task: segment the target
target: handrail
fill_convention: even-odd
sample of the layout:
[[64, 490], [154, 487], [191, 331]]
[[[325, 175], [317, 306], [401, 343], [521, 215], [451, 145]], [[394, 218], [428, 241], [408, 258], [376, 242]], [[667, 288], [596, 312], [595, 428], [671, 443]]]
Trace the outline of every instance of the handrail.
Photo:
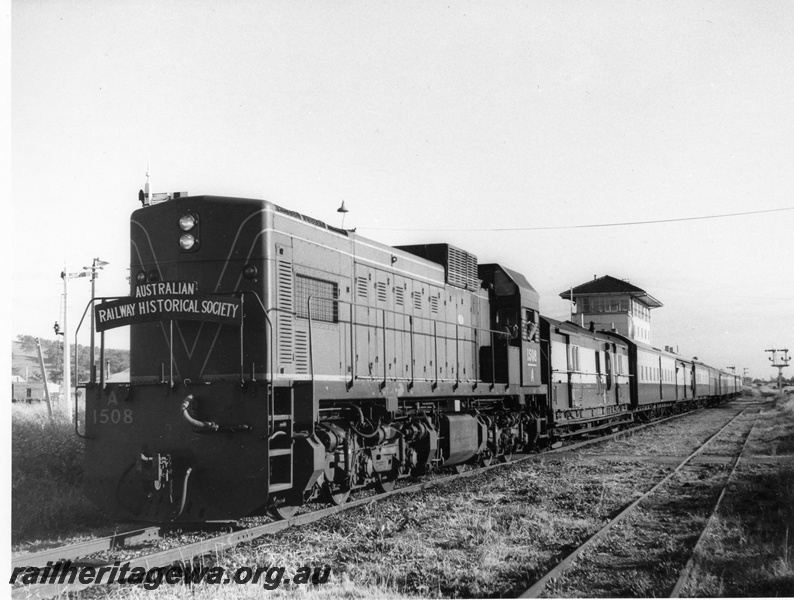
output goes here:
[[435, 389], [438, 385], [438, 346], [437, 325], [437, 321], [433, 321], [433, 332], [434, 354], [434, 383], [433, 385]]
[[386, 315], [385, 310], [382, 314], [382, 331], [383, 353], [383, 376], [382, 389], [386, 387], [388, 379], [387, 364], [388, 362], [386, 354], [387, 354], [386, 329]]
[[410, 371], [411, 375], [410, 382], [410, 387], [413, 388], [415, 381], [415, 371], [414, 348], [414, 326], [413, 315], [409, 316], [410, 336]]
[[314, 367], [312, 331], [313, 331], [312, 322], [311, 300], [315, 297], [310, 294], [307, 299], [307, 311], [309, 327], [308, 337], [309, 349], [309, 362], [310, 380], [312, 399], [314, 402], [315, 394], [315, 389], [314, 384], [315, 380], [314, 373]]
[[[266, 321], [266, 339], [269, 334], [269, 344], [266, 344], [266, 368], [270, 374], [271, 380], [267, 386], [268, 413], [270, 418], [269, 435], [272, 435], [275, 425], [274, 413], [275, 409], [274, 392], [272, 381], [274, 374], [273, 361], [274, 327], [267, 310], [262, 300], [257, 292], [252, 290], [248, 291], [242, 290], [241, 294], [252, 294], [257, 301], [261, 309]], [[243, 367], [241, 359], [241, 374]]]
[[[244, 298], [241, 294], [240, 299], [241, 305], [240, 309], [241, 313], [240, 325], [239, 346], [240, 377], [241, 382], [244, 382], [244, 317], [245, 313]], [[252, 381], [255, 380], [255, 372], [252, 368]]]
[[169, 322], [169, 389], [174, 389], [174, 365], [173, 340], [173, 318]]
[[460, 370], [459, 355], [460, 355], [458, 343], [459, 343], [459, 334], [458, 330], [459, 324], [455, 322], [455, 352], [456, 356], [455, 369], [455, 379], [456, 381], [455, 386], [457, 387], [460, 382]]
[[[75, 384], [75, 391], [76, 392], [79, 386], [78, 373], [78, 368], [79, 356], [77, 338], [78, 333], [88, 311], [96, 299], [92, 299], [87, 303], [74, 334], [75, 342], [74, 378], [73, 380]], [[78, 395], [75, 393], [74, 412], [74, 423], [75, 433], [79, 438], [88, 439], [87, 435], [79, 432], [78, 409]], [[67, 346], [66, 352], [70, 352], [70, 350]], [[68, 346], [68, 340], [66, 342]]]
[[348, 385], [348, 389], [352, 388], [356, 378], [356, 353], [357, 347], [355, 335], [355, 321], [354, 312], [356, 308], [355, 304], [350, 304], [350, 343], [351, 353], [350, 357], [351, 369], [351, 379]]

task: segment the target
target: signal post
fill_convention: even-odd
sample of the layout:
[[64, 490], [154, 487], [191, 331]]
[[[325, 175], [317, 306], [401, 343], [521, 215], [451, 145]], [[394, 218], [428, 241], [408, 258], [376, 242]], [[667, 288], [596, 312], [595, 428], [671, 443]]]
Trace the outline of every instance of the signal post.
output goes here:
[[772, 353], [772, 356], [768, 358], [772, 362], [772, 366], [778, 368], [779, 373], [778, 378], [778, 390], [782, 392], [782, 368], [789, 366], [790, 359], [788, 355], [788, 349], [767, 349], [766, 352]]

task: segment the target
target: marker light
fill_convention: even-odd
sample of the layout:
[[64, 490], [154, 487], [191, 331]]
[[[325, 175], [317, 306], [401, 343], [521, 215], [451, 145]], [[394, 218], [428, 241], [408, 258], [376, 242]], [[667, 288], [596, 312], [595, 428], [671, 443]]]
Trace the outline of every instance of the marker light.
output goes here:
[[248, 264], [243, 268], [243, 276], [247, 279], [254, 279], [257, 274], [257, 269], [254, 265]]
[[191, 250], [194, 246], [196, 242], [195, 237], [191, 234], [188, 233], [181, 236], [179, 242], [182, 249], [187, 250]]
[[196, 225], [196, 220], [194, 216], [190, 214], [186, 214], [181, 217], [179, 221], [179, 225], [182, 230], [186, 231], [190, 231]]
[[145, 283], [146, 279], [146, 273], [143, 271], [139, 271], [136, 276], [136, 280], [138, 284], [142, 284]]

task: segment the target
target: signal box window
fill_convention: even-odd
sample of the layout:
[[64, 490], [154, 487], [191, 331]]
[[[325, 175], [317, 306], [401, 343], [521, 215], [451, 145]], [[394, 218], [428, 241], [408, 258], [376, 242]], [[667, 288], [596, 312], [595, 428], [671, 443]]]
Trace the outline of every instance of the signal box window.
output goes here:
[[301, 318], [309, 318], [309, 300], [311, 296], [311, 317], [313, 321], [320, 321], [334, 323], [338, 323], [338, 285], [334, 282], [326, 281], [302, 275], [296, 273], [295, 280], [295, 303], [296, 315]]

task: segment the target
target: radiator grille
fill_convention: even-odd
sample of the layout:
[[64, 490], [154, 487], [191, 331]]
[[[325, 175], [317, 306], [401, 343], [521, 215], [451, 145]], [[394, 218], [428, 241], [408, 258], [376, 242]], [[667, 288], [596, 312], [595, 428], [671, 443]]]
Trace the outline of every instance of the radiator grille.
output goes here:
[[424, 245], [397, 246], [397, 248], [436, 263], [443, 266], [445, 270], [445, 280], [447, 284], [473, 291], [477, 290], [479, 285], [477, 262], [476, 256], [453, 246], [446, 244], [427, 244]]
[[476, 256], [452, 246], [448, 246], [448, 252], [447, 277], [448, 283], [469, 290], [476, 290], [479, 284], [477, 274], [477, 261]]
[[313, 320], [335, 323], [338, 322], [338, 285], [334, 282], [326, 281], [302, 275], [295, 274], [295, 312], [299, 318], [309, 318], [309, 298], [311, 298], [311, 316]]

